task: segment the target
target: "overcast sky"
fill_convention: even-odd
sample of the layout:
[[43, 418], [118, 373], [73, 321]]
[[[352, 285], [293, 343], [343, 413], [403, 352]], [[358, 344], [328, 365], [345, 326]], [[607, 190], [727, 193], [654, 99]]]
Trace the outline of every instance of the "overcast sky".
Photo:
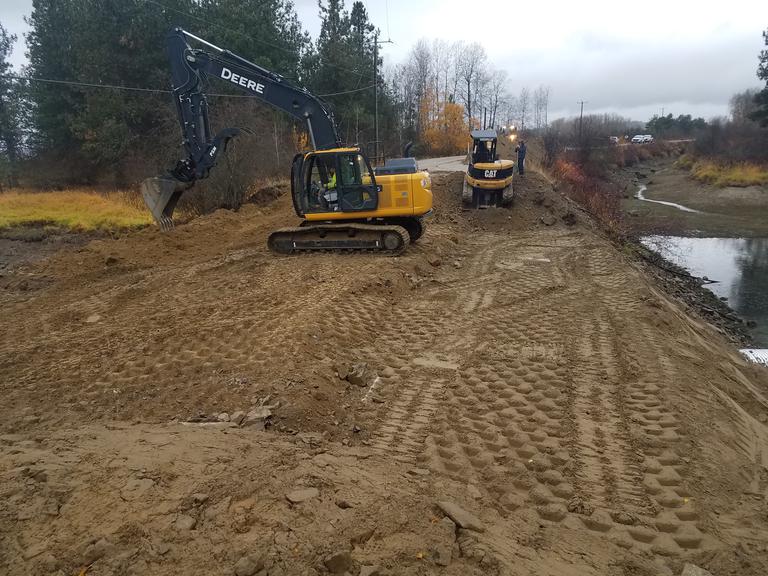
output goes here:
[[[758, 54], [763, 46], [761, 31], [768, 26], [768, 0], [693, 1], [689, 0], [643, 0], [639, 1], [557, 0], [514, 2], [507, 0], [364, 0], [372, 20], [394, 43], [381, 48], [387, 64], [402, 61], [413, 43], [421, 37], [482, 42], [493, 65], [508, 71], [511, 92], [516, 93], [524, 86], [534, 88], [540, 84], [551, 86], [550, 118], [578, 114], [578, 100], [586, 100], [585, 112], [615, 112], [642, 121], [659, 112], [709, 117], [727, 114], [731, 94], [760, 84], [755, 74]], [[31, 11], [32, 0], [0, 0], [0, 23], [20, 37], [27, 29], [22, 17]], [[303, 26], [315, 37], [319, 31], [317, 0], [294, 0]], [[17, 43], [12, 61], [16, 66], [25, 63], [24, 48]]]

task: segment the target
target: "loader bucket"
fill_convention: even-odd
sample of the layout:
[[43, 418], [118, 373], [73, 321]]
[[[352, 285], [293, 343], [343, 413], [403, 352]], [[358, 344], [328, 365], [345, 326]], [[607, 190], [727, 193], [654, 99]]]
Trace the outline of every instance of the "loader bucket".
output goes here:
[[194, 184], [191, 182], [183, 182], [169, 176], [161, 176], [147, 179], [142, 182], [141, 187], [142, 195], [145, 203], [155, 220], [163, 231], [173, 228], [173, 221], [172, 216], [176, 205], [182, 194]]

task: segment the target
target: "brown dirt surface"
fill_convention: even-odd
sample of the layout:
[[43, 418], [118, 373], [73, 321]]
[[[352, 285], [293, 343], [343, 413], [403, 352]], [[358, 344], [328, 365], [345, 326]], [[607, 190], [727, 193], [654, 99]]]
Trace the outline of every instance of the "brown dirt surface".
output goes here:
[[[209, 574], [308, 575], [334, 573], [424, 574], [475, 575], [678, 575], [685, 561], [701, 565], [719, 576], [768, 574], [768, 376], [765, 369], [747, 364], [714, 328], [667, 297], [646, 273], [565, 202], [539, 174], [516, 180], [517, 197], [511, 210], [464, 211], [460, 207], [461, 173], [434, 176], [436, 211], [424, 237], [400, 257], [323, 253], [279, 258], [265, 249], [268, 231], [294, 223], [289, 197], [199, 218], [168, 233], [147, 229], [64, 249], [42, 260], [20, 263], [5, 273], [0, 295], [0, 574], [72, 575], [87, 567], [90, 576]], [[238, 410], [256, 415], [247, 427], [231, 422]], [[446, 500], [458, 525], [445, 517]]]

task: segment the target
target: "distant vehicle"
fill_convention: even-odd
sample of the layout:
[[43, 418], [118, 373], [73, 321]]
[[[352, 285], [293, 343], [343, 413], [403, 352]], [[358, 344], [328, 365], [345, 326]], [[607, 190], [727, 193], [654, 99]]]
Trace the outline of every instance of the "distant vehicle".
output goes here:
[[654, 141], [654, 139], [652, 135], [647, 134], [643, 136], [644, 140], [642, 141], [645, 143], [649, 143]]
[[636, 135], [632, 137], [631, 142], [632, 143], [643, 143], [645, 140], [645, 136], [643, 135]]
[[610, 136], [609, 139], [612, 144], [618, 144], [619, 142], [619, 137], [615, 136]]

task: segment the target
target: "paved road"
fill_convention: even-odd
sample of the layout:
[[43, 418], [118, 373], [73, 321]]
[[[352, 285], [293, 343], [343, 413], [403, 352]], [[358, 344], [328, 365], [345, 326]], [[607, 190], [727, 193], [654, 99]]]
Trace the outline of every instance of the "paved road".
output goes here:
[[432, 172], [465, 172], [467, 168], [467, 165], [465, 161], [466, 155], [456, 156], [438, 158], [420, 159], [418, 163], [420, 169]]

